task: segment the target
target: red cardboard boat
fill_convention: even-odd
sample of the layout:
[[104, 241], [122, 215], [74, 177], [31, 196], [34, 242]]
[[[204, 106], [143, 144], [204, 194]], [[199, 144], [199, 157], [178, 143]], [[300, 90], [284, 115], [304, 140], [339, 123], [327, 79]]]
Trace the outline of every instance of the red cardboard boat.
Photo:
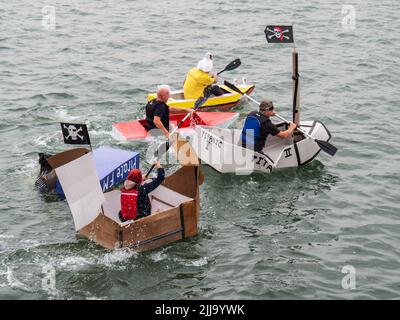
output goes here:
[[[230, 112], [196, 112], [185, 120], [177, 131], [180, 132], [195, 128], [195, 126], [200, 125], [212, 127], [225, 128], [229, 127], [238, 117], [240, 113]], [[115, 123], [112, 126], [113, 136], [119, 140], [144, 140], [151, 139], [152, 135], [145, 128], [146, 119], [138, 119], [136, 120], [127, 122]], [[186, 113], [181, 114], [170, 114], [170, 124], [175, 126], [185, 117]]]

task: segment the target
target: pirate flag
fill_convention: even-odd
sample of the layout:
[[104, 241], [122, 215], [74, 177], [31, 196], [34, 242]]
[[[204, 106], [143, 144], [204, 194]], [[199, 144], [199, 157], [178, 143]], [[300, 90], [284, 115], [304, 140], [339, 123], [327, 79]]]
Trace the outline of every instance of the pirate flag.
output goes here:
[[65, 123], [61, 123], [60, 122], [64, 140], [65, 145], [66, 144], [78, 144], [91, 145], [90, 140], [86, 124], [77, 124]]
[[268, 25], [264, 31], [266, 36], [267, 42], [270, 43], [292, 43], [294, 42], [293, 31], [293, 26], [272, 25]]

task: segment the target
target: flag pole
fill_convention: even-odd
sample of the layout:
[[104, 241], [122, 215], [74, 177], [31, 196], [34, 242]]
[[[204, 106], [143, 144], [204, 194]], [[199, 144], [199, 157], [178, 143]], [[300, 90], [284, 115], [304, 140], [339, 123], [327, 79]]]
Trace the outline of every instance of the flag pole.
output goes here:
[[[293, 95], [292, 120], [296, 125], [297, 127], [300, 123], [300, 91], [299, 82], [298, 59], [298, 53], [296, 50], [294, 38], [293, 36], [292, 64], [292, 71], [293, 91]], [[296, 142], [300, 139], [299, 135], [295, 135], [294, 138], [294, 142]], [[292, 27], [293, 29], [293, 25], [292, 23]], [[294, 35], [294, 30], [293, 33]]]
[[[89, 132], [89, 130], [87, 130], [88, 138], [89, 145], [90, 147], [90, 151], [93, 152], [93, 149], [91, 143]], [[84, 123], [86, 127], [87, 129], [87, 126], [86, 122], [87, 122], [85, 119]]]

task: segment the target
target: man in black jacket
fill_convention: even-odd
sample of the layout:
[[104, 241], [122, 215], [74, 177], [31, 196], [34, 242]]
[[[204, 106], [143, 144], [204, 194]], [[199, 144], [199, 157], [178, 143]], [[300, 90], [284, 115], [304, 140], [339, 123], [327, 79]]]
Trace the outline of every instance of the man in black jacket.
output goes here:
[[[170, 130], [169, 121], [169, 110], [182, 113], [185, 112], [193, 112], [193, 110], [191, 109], [173, 108], [168, 106], [167, 102], [170, 96], [170, 89], [168, 85], [163, 85], [158, 87], [157, 94], [157, 98], [149, 102], [146, 106], [146, 128], [149, 132], [149, 130], [158, 129], [168, 138], [170, 137], [169, 128]], [[152, 132], [153, 134], [156, 132]]]
[[242, 132], [242, 147], [252, 149], [257, 152], [261, 152], [265, 145], [266, 140], [269, 133], [273, 136], [277, 136], [284, 139], [291, 135], [297, 126], [291, 122], [288, 129], [284, 131], [281, 131], [271, 122], [270, 117], [275, 115], [273, 103], [267, 100], [265, 100], [260, 103], [259, 107], [259, 111], [253, 111], [249, 113], [246, 119]]

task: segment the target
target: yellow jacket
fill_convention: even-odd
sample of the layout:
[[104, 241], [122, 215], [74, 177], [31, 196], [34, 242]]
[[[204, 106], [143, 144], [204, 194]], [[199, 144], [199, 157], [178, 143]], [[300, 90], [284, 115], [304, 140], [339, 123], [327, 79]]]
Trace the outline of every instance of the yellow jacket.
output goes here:
[[203, 96], [203, 92], [206, 87], [214, 83], [214, 78], [207, 73], [195, 67], [189, 70], [186, 77], [183, 88], [184, 92], [184, 99], [196, 99]]

